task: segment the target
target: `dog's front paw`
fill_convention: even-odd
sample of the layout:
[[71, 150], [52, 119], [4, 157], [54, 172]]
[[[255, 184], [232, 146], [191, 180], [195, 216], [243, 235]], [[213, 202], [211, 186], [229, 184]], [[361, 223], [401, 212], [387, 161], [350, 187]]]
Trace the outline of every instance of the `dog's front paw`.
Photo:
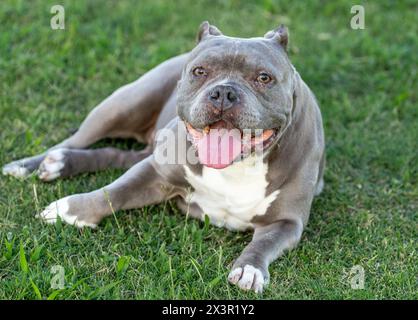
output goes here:
[[61, 148], [50, 151], [40, 165], [38, 175], [41, 180], [46, 181], [51, 181], [58, 178], [62, 176], [62, 173], [65, 166], [65, 155], [66, 149]]
[[268, 282], [268, 271], [267, 273], [262, 270], [248, 264], [243, 267], [235, 267], [230, 273], [228, 277], [228, 281], [233, 284], [238, 286], [240, 288], [247, 291], [252, 290], [257, 293], [261, 293]]
[[39, 156], [35, 156], [14, 161], [10, 163], [3, 166], [2, 171], [3, 175], [8, 175], [13, 176], [19, 178], [24, 178], [28, 176], [33, 172], [38, 169], [39, 166], [41, 162], [44, 157], [43, 155], [37, 155]]
[[35, 216], [41, 219], [48, 223], [53, 224], [57, 223], [57, 218], [60, 217], [63, 221], [67, 223], [75, 226], [79, 228], [87, 227], [96, 228], [97, 224], [90, 222], [84, 220], [78, 216], [76, 212], [70, 208], [70, 200], [73, 196], [69, 196], [53, 202], [48, 206], [40, 213]]
[[30, 171], [25, 167], [21, 161], [15, 161], [10, 163], [3, 166], [2, 171], [3, 175], [10, 175], [19, 178], [23, 178], [27, 177], [30, 173]]

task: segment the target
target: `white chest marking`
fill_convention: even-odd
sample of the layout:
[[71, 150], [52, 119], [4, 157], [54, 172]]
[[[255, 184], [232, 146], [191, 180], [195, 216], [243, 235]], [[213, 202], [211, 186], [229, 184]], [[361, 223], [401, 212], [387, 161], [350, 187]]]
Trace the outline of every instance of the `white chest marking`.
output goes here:
[[266, 189], [268, 185], [266, 178], [268, 165], [257, 161], [253, 158], [249, 157], [224, 169], [214, 169], [203, 166], [202, 175], [196, 175], [185, 165], [186, 178], [194, 190], [189, 196], [188, 202], [198, 204], [204, 214], [208, 215], [212, 223], [220, 227], [224, 226], [229, 229], [236, 230], [243, 230], [253, 227], [251, 221], [254, 216], [260, 215], [264, 215], [270, 205], [276, 198], [279, 193], [279, 189], [266, 196]]

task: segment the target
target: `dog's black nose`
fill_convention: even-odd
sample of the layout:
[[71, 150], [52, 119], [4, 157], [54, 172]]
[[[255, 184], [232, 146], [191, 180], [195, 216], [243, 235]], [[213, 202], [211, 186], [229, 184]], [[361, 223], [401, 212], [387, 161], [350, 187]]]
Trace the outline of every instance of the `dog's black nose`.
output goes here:
[[237, 103], [239, 99], [238, 100], [238, 95], [237, 91], [233, 86], [229, 85], [216, 85], [209, 93], [209, 99], [213, 105], [217, 108], [225, 110], [231, 107]]

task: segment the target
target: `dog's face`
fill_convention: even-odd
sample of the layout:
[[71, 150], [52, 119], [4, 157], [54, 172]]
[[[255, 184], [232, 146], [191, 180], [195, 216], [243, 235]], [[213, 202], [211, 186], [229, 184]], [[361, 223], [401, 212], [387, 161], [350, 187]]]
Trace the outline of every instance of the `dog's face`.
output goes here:
[[[286, 54], [287, 32], [284, 27], [268, 32], [264, 38], [241, 39], [223, 36], [216, 27], [203, 23], [199, 32], [199, 43], [191, 53], [178, 85], [178, 94], [177, 109], [179, 117], [185, 122], [203, 164], [217, 168], [222, 168], [232, 163], [244, 150], [235, 146], [225, 146], [225, 142], [241, 141], [244, 133], [251, 133], [248, 143], [252, 148], [260, 144], [265, 150], [274, 145], [289, 119], [293, 103], [294, 83], [294, 70]], [[222, 134], [216, 138], [217, 146], [209, 146], [209, 139], [216, 129], [222, 129], [227, 133], [225, 141]], [[225, 155], [224, 163], [215, 163], [221, 155]], [[214, 149], [219, 153], [213, 156]]]

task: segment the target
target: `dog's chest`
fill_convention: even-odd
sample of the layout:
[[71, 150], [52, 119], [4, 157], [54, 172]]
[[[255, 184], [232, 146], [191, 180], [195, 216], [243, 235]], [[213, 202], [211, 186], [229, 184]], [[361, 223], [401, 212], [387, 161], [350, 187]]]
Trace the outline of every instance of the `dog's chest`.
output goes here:
[[253, 159], [249, 158], [221, 170], [203, 167], [202, 171], [202, 175], [196, 175], [187, 167], [185, 166], [186, 178], [191, 185], [193, 189], [187, 200], [191, 203], [196, 203], [202, 210], [204, 214], [209, 216], [211, 223], [221, 227], [222, 226], [235, 230], [244, 230], [252, 227], [251, 219], [255, 216], [265, 214], [271, 202], [275, 200], [279, 192], [279, 189], [266, 196], [266, 191], [268, 184], [266, 177], [268, 165], [263, 163], [255, 164]]

